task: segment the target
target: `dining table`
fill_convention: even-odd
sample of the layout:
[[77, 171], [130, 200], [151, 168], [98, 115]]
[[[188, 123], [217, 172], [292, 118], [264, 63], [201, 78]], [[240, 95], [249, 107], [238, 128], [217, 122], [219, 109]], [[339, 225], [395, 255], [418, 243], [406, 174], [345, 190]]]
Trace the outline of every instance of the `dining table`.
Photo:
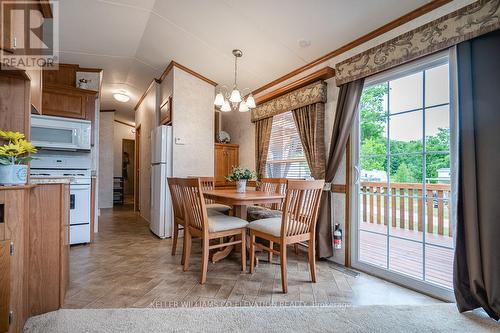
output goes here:
[[[247, 206], [264, 204], [281, 203], [284, 199], [286, 195], [274, 192], [259, 191], [253, 188], [247, 188], [245, 192], [237, 192], [236, 189], [218, 189], [202, 191], [205, 198], [214, 200], [215, 202], [228, 205], [233, 207], [234, 216], [238, 217], [244, 220], [247, 219]], [[234, 250], [234, 246], [230, 245], [213, 254], [211, 260], [214, 263], [225, 258]]]

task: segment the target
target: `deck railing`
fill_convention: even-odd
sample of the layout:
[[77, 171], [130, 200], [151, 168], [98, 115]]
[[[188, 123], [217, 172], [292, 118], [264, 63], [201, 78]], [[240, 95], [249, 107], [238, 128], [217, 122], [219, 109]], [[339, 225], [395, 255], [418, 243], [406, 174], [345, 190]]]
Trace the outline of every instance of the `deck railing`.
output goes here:
[[407, 230], [414, 230], [423, 231], [424, 219], [424, 213], [423, 204], [427, 205], [425, 212], [427, 216], [427, 233], [451, 237], [453, 230], [451, 223], [451, 188], [449, 184], [425, 184], [426, 197], [424, 194], [423, 184], [411, 183], [390, 183], [390, 193], [386, 182], [377, 182], [361, 181], [362, 209], [363, 221], [367, 223], [374, 223], [387, 225], [390, 217], [392, 227]]

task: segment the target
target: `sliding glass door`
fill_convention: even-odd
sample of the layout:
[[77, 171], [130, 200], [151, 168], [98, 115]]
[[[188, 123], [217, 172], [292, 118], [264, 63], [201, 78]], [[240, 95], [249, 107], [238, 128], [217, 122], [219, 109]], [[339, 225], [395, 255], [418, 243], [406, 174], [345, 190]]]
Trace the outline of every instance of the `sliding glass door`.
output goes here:
[[450, 84], [450, 68], [447, 54], [443, 54], [416, 64], [402, 67], [394, 71], [382, 74], [367, 80], [361, 97], [359, 117], [355, 129], [355, 180], [354, 217], [356, 234], [354, 266], [416, 289], [444, 298], [451, 298], [453, 257], [453, 232], [451, 194], [451, 164], [450, 135], [451, 131]]

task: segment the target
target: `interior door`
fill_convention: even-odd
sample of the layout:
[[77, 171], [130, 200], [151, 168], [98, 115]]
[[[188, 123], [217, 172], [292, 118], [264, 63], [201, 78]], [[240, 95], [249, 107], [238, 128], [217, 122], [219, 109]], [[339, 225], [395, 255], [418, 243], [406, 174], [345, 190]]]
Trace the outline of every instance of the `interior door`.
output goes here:
[[135, 137], [135, 174], [134, 203], [134, 207], [135, 211], [140, 211], [140, 175], [141, 165], [140, 161], [141, 155], [141, 127], [140, 125], [136, 128]]

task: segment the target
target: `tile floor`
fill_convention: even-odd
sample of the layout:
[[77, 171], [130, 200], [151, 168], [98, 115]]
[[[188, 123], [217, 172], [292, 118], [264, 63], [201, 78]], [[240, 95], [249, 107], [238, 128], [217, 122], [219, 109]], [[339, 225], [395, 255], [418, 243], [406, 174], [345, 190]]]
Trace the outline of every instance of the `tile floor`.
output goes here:
[[[184, 273], [180, 264], [180, 245], [176, 256], [171, 256], [171, 239], [160, 240], [149, 231], [147, 222], [130, 210], [132, 206], [126, 206], [121, 208], [101, 210], [100, 231], [96, 236], [94, 244], [73, 246], [70, 255], [70, 286], [65, 299], [64, 308], [108, 308], [141, 307], [208, 306], [283, 305], [344, 304], [360, 305], [373, 304], [420, 304], [439, 303], [440, 301], [363, 273], [356, 277], [343, 273], [326, 261], [318, 261], [317, 266], [318, 283], [310, 283], [306, 252], [301, 252], [297, 257], [291, 250], [288, 265], [289, 294], [282, 294], [281, 289], [279, 258], [275, 256], [275, 263], [271, 264], [261, 261], [253, 275], [240, 272], [239, 256], [233, 255], [215, 264], [209, 264], [208, 280], [204, 286], [198, 283], [200, 264], [200, 243], [194, 243], [190, 270]], [[265, 254], [258, 254], [264, 259]]]

